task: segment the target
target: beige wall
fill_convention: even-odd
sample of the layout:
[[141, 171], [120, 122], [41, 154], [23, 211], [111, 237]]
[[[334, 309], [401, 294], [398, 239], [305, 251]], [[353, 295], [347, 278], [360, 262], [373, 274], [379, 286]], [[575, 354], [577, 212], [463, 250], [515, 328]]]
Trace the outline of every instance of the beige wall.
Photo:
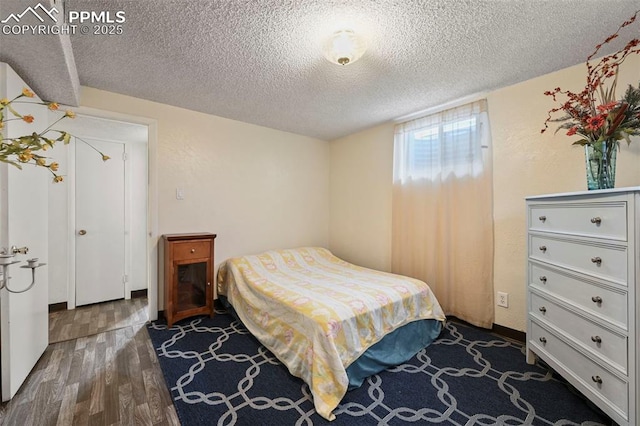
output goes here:
[[375, 269], [389, 271], [391, 264], [390, 250], [391, 240], [391, 184], [393, 168], [392, 160], [393, 152], [393, 124], [389, 123], [331, 142], [330, 151], [331, 176], [330, 181], [330, 248], [334, 254], [350, 262]]
[[[570, 144], [579, 138], [566, 136], [562, 130], [554, 135], [555, 125], [544, 134], [539, 134], [548, 109], [557, 106], [542, 92], [558, 87], [578, 92], [584, 88], [586, 76], [586, 66], [582, 64], [493, 92], [488, 97], [494, 152], [494, 207], [495, 235], [494, 290], [510, 293], [509, 309], [496, 307], [495, 323], [520, 330], [525, 330], [526, 296], [525, 292], [526, 222], [524, 199], [527, 195], [586, 190], [586, 180], [584, 164], [584, 149]], [[623, 141], [618, 157], [616, 187], [640, 186], [640, 138], [636, 137], [630, 147]], [[640, 59], [637, 55], [628, 59], [621, 70], [618, 94], [619, 98], [630, 82], [637, 86], [640, 75]]]
[[[494, 290], [509, 292], [509, 308], [496, 307], [495, 323], [518, 330], [525, 330], [526, 299], [525, 286], [526, 231], [524, 198], [529, 195], [580, 190], [586, 189], [583, 149], [571, 145], [572, 139], [561, 133], [553, 135], [555, 128], [544, 134], [540, 134], [546, 111], [556, 105], [542, 93], [557, 86], [576, 91], [584, 87], [585, 65], [579, 65], [492, 92], [487, 95], [493, 142], [495, 243]], [[330, 248], [345, 259], [380, 269], [390, 270], [391, 188], [392, 178], [393, 124], [389, 123], [330, 142], [331, 173]], [[640, 138], [636, 137], [630, 148], [623, 143], [619, 155], [616, 187], [640, 186]], [[628, 58], [621, 70], [619, 96], [629, 83], [637, 84], [640, 73], [640, 57]]]
[[[315, 139], [144, 100], [84, 87], [81, 98], [82, 106], [155, 119], [158, 123], [158, 233], [199, 232], [203, 231], [216, 233], [216, 265], [228, 257], [259, 252], [268, 249], [309, 245], [327, 246], [329, 235], [329, 148], [327, 142]], [[176, 200], [176, 187], [184, 189], [185, 200]], [[163, 285], [159, 292], [159, 309], [163, 306]]]

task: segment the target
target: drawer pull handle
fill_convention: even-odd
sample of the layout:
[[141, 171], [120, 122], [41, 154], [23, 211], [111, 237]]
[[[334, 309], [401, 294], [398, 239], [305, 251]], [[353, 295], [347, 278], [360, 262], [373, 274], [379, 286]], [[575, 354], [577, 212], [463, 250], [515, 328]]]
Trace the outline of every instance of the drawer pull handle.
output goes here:
[[210, 286], [211, 285], [210, 282], [207, 282], [207, 286]]
[[603, 220], [599, 217], [593, 217], [595, 218], [591, 218], [591, 223], [598, 225], [600, 225], [602, 221]]
[[193, 248], [189, 251], [192, 253], [195, 253], [196, 250]]
[[543, 245], [544, 246], [540, 246], [539, 249], [539, 250], [543, 252], [544, 253], [545, 251], [546, 253], [547, 247]]
[[592, 257], [591, 260], [591, 262], [597, 264], [599, 266], [601, 265], [602, 261], [603, 260], [599, 257]]
[[547, 281], [547, 277], [545, 276], [540, 276], [539, 279], [541, 282], [546, 283]]
[[545, 337], [540, 337], [539, 340], [541, 343], [546, 344], [547, 341]]
[[547, 218], [545, 217], [547, 216], [541, 215], [543, 216], [539, 216], [539, 220], [542, 222], [545, 222]]
[[594, 303], [601, 304], [603, 300], [600, 296], [593, 296], [591, 299]]
[[601, 344], [602, 342], [602, 340], [600, 336], [592, 336], [591, 339], [594, 343]]
[[598, 384], [602, 384], [603, 381], [602, 380], [600, 376], [592, 376], [592, 381]]
[[539, 308], [539, 311], [543, 313], [546, 313], [546, 308], [543, 306]]

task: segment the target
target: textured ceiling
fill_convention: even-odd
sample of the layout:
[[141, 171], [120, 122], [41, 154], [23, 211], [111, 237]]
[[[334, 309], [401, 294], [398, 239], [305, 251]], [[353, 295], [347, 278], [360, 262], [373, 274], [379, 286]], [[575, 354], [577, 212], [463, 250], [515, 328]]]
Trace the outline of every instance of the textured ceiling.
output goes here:
[[[17, 73], [25, 79], [32, 89], [43, 98], [74, 106], [78, 104], [80, 99], [80, 83], [74, 59], [69, 35], [41, 34], [32, 34], [6, 35], [3, 30], [0, 36], [0, 61], [8, 63]], [[30, 0], [0, 0], [0, 21], [6, 18], [11, 14], [21, 14], [28, 6], [35, 7], [39, 2]], [[33, 14], [27, 13], [21, 17], [19, 24], [35, 26], [42, 24]], [[48, 9], [55, 6], [53, 0], [40, 0], [40, 3]], [[7, 21], [9, 26], [14, 25], [15, 21]], [[51, 23], [45, 15], [47, 25]]]
[[[66, 10], [125, 11], [127, 21], [122, 24], [124, 35], [78, 35], [70, 36], [80, 84], [328, 140], [402, 116], [476, 93], [489, 91], [583, 62], [597, 44], [640, 8], [638, 0], [265, 0], [137, 0], [66, 0]], [[359, 61], [344, 67], [327, 62], [320, 49], [329, 35], [346, 27], [365, 37], [368, 49]], [[29, 68], [28, 58], [13, 51], [0, 54], [18, 69]], [[47, 44], [31, 39], [30, 54], [47, 50]], [[638, 35], [638, 24], [619, 43]], [[55, 88], [59, 76], [52, 72], [48, 78]], [[51, 97], [46, 87], [39, 91], [44, 98]], [[23, 0], [2, 0], [2, 16], [5, 2], [19, 2]], [[49, 85], [39, 81], [35, 88]]]

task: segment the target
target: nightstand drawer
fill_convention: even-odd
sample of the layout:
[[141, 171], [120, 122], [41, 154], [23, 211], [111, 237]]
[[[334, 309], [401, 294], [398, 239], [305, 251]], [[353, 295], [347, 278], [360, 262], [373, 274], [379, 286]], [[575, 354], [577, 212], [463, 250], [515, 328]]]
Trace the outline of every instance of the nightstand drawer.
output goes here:
[[530, 230], [585, 236], [623, 241], [627, 241], [627, 211], [625, 201], [616, 203], [597, 203], [583, 204], [579, 203], [569, 204], [530, 204], [528, 221]]
[[565, 309], [552, 301], [531, 292], [530, 301], [530, 315], [536, 316], [543, 319], [552, 324], [566, 334], [571, 336], [589, 350], [605, 359], [623, 373], [627, 374], [627, 340], [626, 336], [614, 333]]
[[588, 358], [534, 321], [531, 325], [531, 336], [528, 336], [529, 344], [535, 346], [540, 351], [562, 365], [565, 371], [561, 372], [574, 378], [586, 389], [590, 390], [595, 395], [609, 405], [614, 406], [624, 414], [624, 418], [628, 416], [628, 399], [629, 395], [627, 383]]
[[616, 325], [628, 331], [627, 293], [623, 291], [617, 291], [594, 284], [586, 281], [582, 281], [579, 277], [531, 262], [529, 266], [529, 287], [545, 292], [574, 304], [579, 308], [584, 310]]
[[625, 246], [602, 245], [583, 242], [545, 237], [530, 234], [529, 243], [529, 254], [531, 258], [590, 275], [612, 281], [627, 286], [627, 251]]
[[211, 245], [210, 241], [204, 241], [192, 240], [194, 241], [175, 242], [173, 245], [173, 260], [176, 261], [211, 257]]

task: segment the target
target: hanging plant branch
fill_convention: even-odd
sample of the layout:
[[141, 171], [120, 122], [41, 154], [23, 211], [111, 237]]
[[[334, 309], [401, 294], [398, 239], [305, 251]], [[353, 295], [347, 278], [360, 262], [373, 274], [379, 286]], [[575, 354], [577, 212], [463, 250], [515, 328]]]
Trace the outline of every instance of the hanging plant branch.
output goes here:
[[[23, 115], [14, 106], [21, 103], [31, 103], [19, 100], [23, 98], [32, 98], [36, 95], [26, 87], [19, 95], [10, 100], [6, 98], [0, 100], [0, 161], [21, 169], [23, 164], [47, 168], [53, 176], [53, 182], [63, 182], [63, 176], [58, 174], [59, 164], [41, 153], [54, 147], [56, 143], [61, 142], [65, 145], [70, 143], [72, 135], [65, 131], [52, 128], [64, 119], [73, 119], [77, 116], [74, 111], [68, 110], [61, 116], [42, 131], [11, 138], [5, 138], [2, 132], [7, 122], [20, 120], [32, 124], [36, 119], [31, 115]], [[101, 152], [82, 138], [74, 137], [78, 140], [86, 144], [101, 155], [103, 161], [108, 161], [110, 157]], [[41, 102], [40, 105], [46, 105], [49, 110], [58, 112], [59, 106], [56, 102]], [[6, 118], [8, 112], [12, 118]], [[53, 133], [58, 135], [57, 135], [49, 136]]]
[[[586, 62], [587, 72], [587, 83], [584, 89], [579, 93], [563, 90], [559, 87], [543, 93], [561, 104], [549, 110], [541, 132], [545, 132], [551, 122], [563, 122], [555, 132], [563, 128], [568, 136], [581, 136], [580, 140], [573, 143], [577, 145], [588, 145], [603, 142], [618, 145], [620, 140], [626, 140], [629, 145], [631, 141], [630, 136], [640, 135], [640, 82], [637, 87], [629, 86], [622, 99], [616, 100], [616, 91], [618, 80], [619, 67], [630, 55], [640, 53], [640, 38], [634, 38], [627, 43], [624, 48], [610, 55], [604, 56], [595, 65], [590, 62], [600, 52], [601, 48], [619, 37], [621, 32], [635, 22], [640, 13], [639, 9], [630, 19], [622, 23], [615, 32], [595, 47], [594, 51], [589, 55]], [[556, 113], [564, 113], [560, 118], [555, 118]]]

